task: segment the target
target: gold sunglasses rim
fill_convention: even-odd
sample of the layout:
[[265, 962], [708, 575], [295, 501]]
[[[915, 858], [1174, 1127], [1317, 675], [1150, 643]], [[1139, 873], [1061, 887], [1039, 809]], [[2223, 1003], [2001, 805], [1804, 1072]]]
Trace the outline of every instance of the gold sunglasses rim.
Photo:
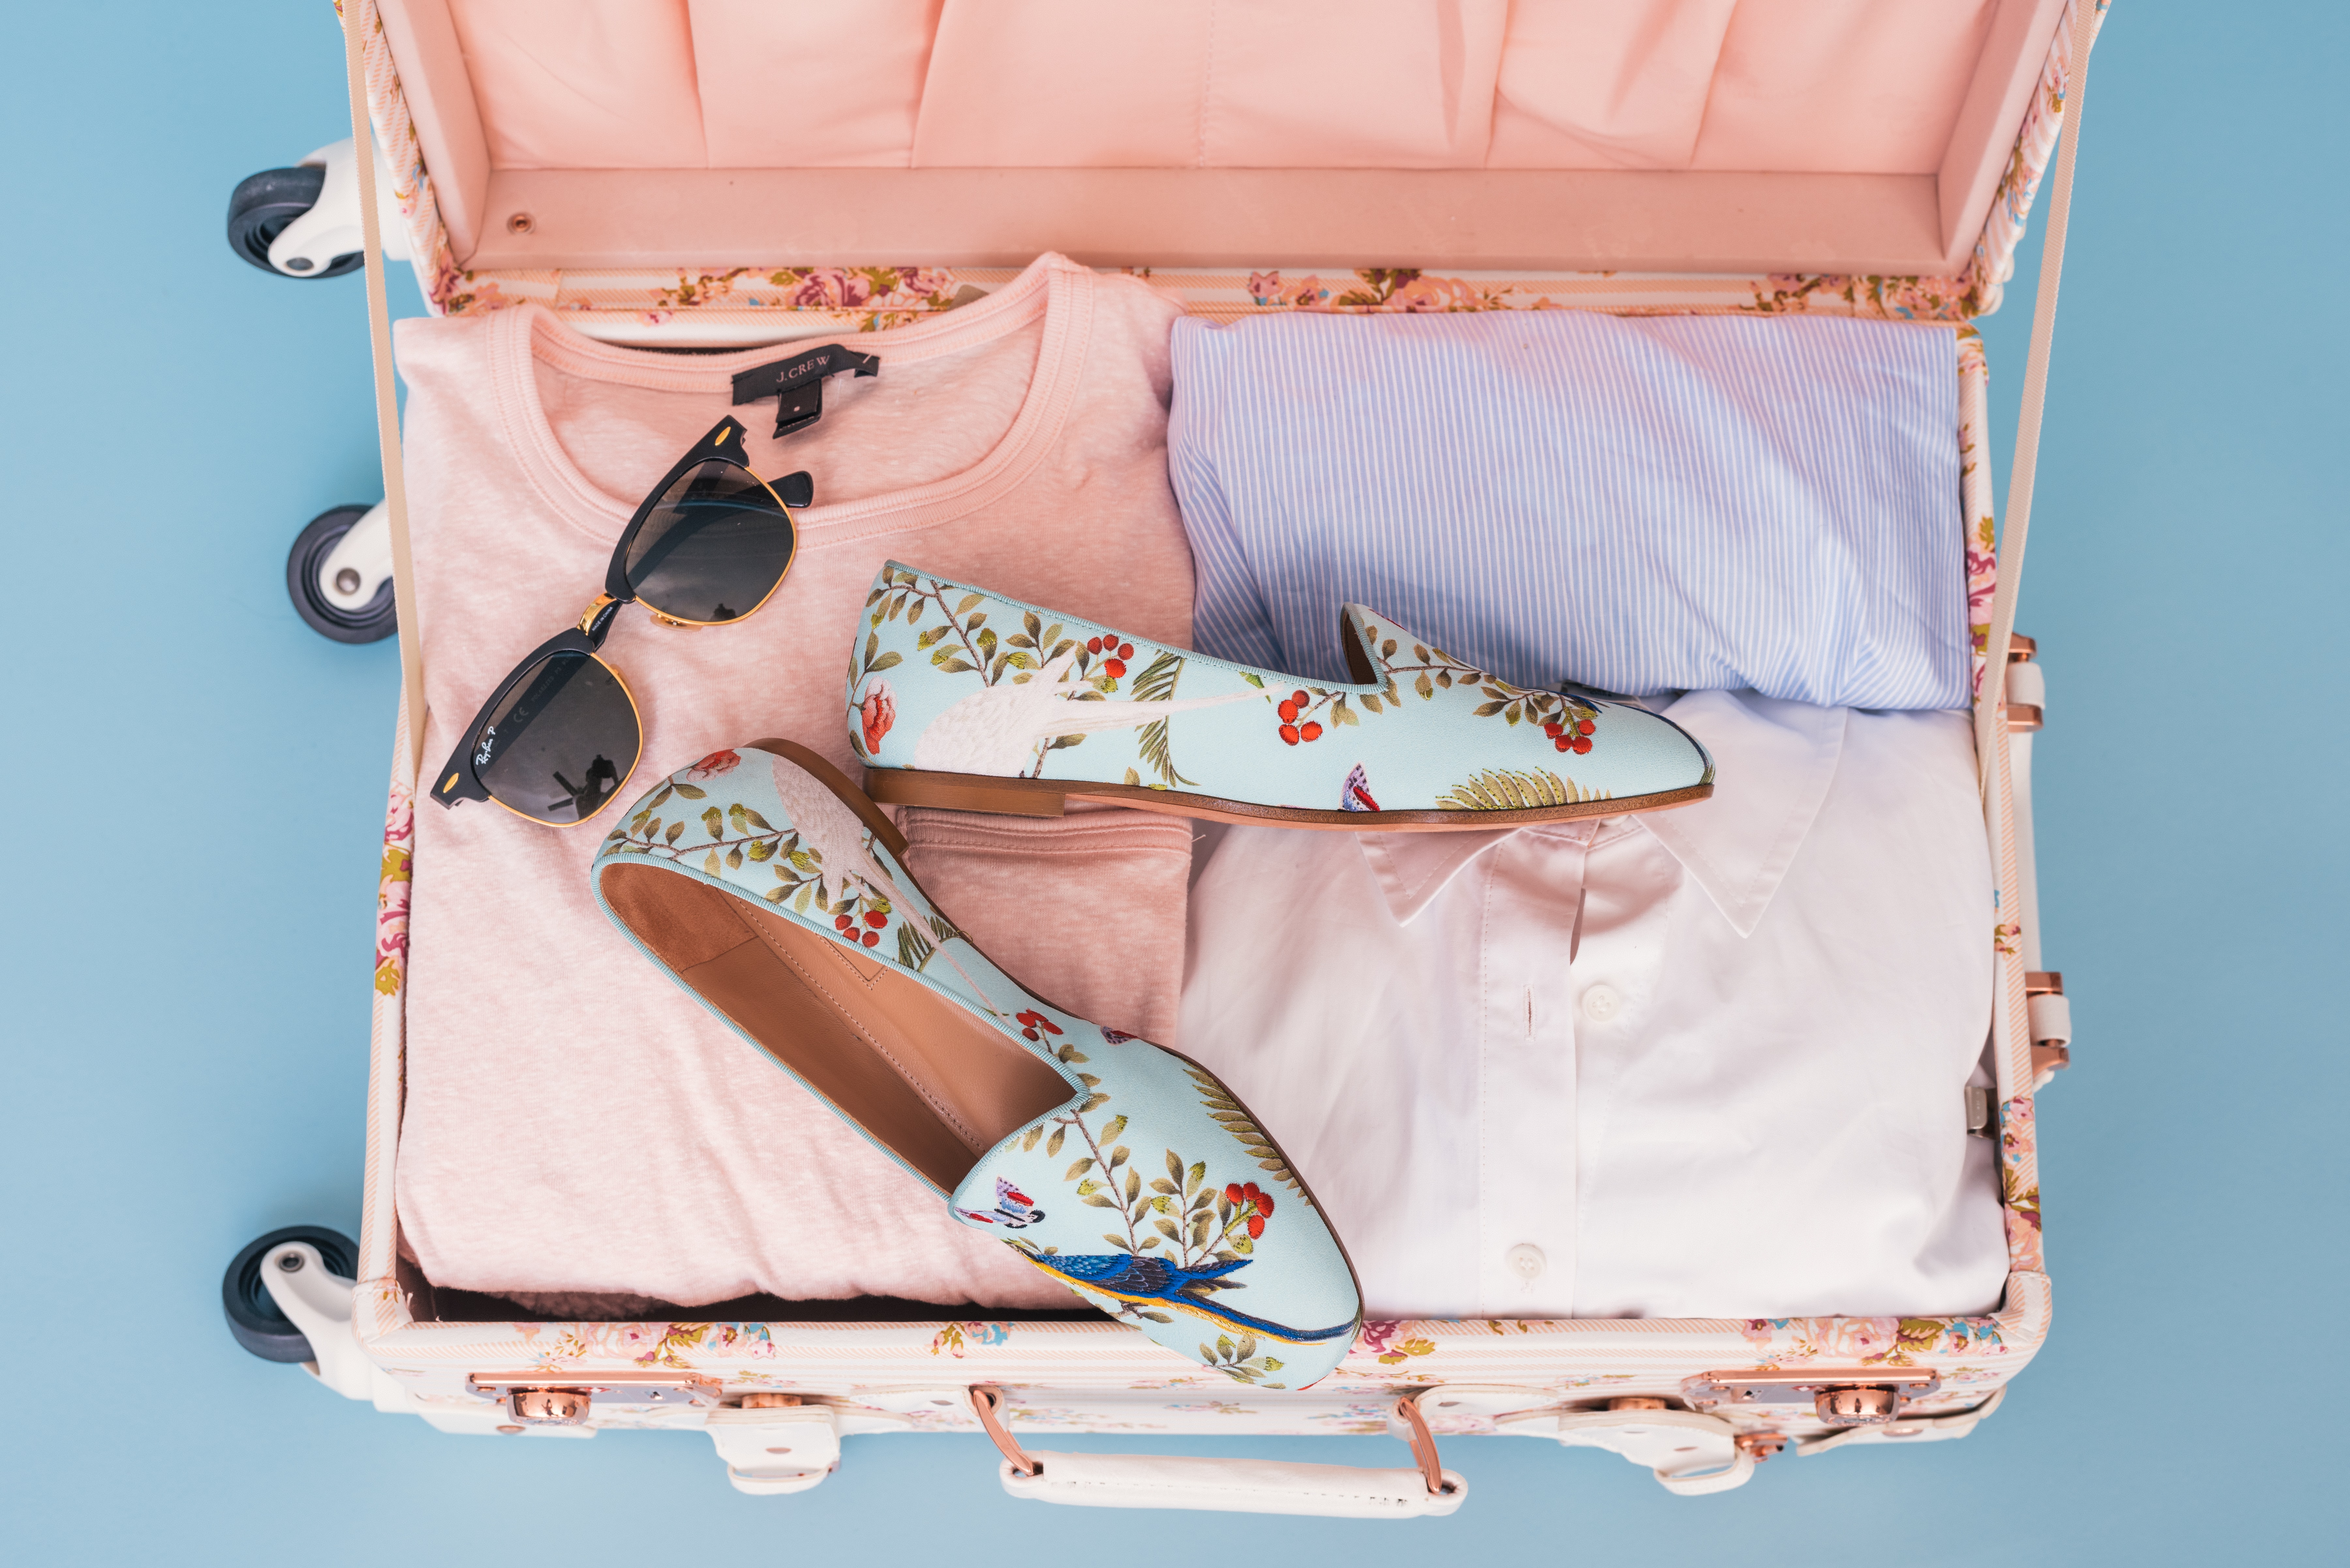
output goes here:
[[591, 812], [567, 822], [556, 822], [529, 814], [504, 801], [476, 772], [473, 776], [492, 803], [525, 821], [562, 830], [586, 825], [616, 801], [640, 765], [644, 749], [644, 729], [640, 709], [623, 673], [598, 652], [588, 651], [584, 655], [604, 668], [613, 678], [629, 702], [631, 717], [636, 732], [635, 753], [628, 769], [616, 783], [609, 796]]
[[680, 628], [698, 628], [737, 625], [757, 614], [781, 589], [797, 558], [800, 529], [796, 514], [785, 504], [771, 483], [745, 464], [723, 454], [713, 454], [702, 461], [731, 465], [754, 481], [765, 491], [791, 528], [791, 547], [771, 587], [750, 609], [724, 620], [699, 620], [671, 613], [638, 591], [634, 599], [664, 624]]

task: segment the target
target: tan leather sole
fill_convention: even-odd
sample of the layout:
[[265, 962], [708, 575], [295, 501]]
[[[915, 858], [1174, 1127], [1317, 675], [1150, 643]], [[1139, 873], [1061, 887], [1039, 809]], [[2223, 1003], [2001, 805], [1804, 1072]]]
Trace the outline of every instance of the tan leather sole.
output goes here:
[[[1074, 1085], [982, 1018], [881, 961], [747, 899], [636, 858], [606, 861], [598, 873], [606, 899], [629, 929], [690, 989], [847, 1119], [914, 1168], [944, 1197], [964, 1179], [978, 1156], [1069, 1100]], [[799, 765], [854, 810], [902, 867], [906, 840], [830, 763], [794, 742], [764, 739], [742, 749], [772, 753]]]
[[1007, 778], [914, 770], [868, 768], [864, 774], [865, 793], [883, 804], [1040, 817], [1061, 816], [1067, 800], [1091, 801], [1199, 819], [1298, 828], [1361, 832], [1428, 832], [1488, 830], [1582, 818], [1619, 815], [1665, 809], [1705, 799], [1713, 793], [1712, 783], [1645, 795], [1523, 809], [1477, 811], [1409, 810], [1355, 812], [1274, 806], [1141, 786], [1086, 782]]

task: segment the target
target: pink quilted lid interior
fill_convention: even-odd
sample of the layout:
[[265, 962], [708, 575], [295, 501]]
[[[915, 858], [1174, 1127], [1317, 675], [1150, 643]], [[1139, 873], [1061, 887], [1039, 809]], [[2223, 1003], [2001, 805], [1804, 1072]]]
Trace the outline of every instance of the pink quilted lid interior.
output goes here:
[[[495, 175], [545, 171], [865, 170], [1528, 171], [1902, 177], [1929, 182], [1933, 251], [1952, 255], [1972, 239], [2055, 27], [2058, 0], [382, 0], [423, 144], [461, 255], [497, 237], [487, 187]], [[1633, 192], [1628, 221], [1668, 224], [1640, 242], [1647, 263], [1673, 261], [1673, 198], [1640, 196], [1654, 181], [1611, 185]], [[539, 239], [583, 262], [610, 235]]]

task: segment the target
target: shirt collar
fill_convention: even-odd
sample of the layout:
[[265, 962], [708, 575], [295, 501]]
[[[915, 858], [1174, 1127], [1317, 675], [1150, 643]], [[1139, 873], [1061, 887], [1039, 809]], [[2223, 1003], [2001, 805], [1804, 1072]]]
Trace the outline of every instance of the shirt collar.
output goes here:
[[[1716, 790], [1708, 800], [1630, 819], [1669, 851], [1742, 938], [1754, 931], [1814, 822], [1841, 756], [1847, 711], [1765, 698], [1752, 692], [1702, 691], [1686, 694], [1664, 711], [1708, 749], [1716, 764]], [[1363, 853], [1397, 919], [1408, 923], [1432, 901], [1460, 871], [1513, 830], [1362, 835]], [[1588, 842], [1594, 825], [1586, 821], [1526, 831], [1567, 834]]]

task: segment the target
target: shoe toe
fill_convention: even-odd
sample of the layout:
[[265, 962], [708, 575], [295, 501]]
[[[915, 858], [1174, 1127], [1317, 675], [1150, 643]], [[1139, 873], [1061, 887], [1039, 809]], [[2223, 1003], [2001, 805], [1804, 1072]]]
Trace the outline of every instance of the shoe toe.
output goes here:
[[1296, 1174], [1232, 1093], [1201, 1067], [1140, 1040], [1069, 1019], [1065, 1032], [1099, 1039], [1069, 1057], [1089, 1081], [1086, 1095], [988, 1152], [952, 1199], [957, 1217], [980, 1229], [993, 1229], [1033, 1264], [1164, 1346], [1245, 1384], [1268, 1388], [1301, 1388], [1330, 1372], [1350, 1349], [1361, 1315], [1359, 1293], [1339, 1242]]

